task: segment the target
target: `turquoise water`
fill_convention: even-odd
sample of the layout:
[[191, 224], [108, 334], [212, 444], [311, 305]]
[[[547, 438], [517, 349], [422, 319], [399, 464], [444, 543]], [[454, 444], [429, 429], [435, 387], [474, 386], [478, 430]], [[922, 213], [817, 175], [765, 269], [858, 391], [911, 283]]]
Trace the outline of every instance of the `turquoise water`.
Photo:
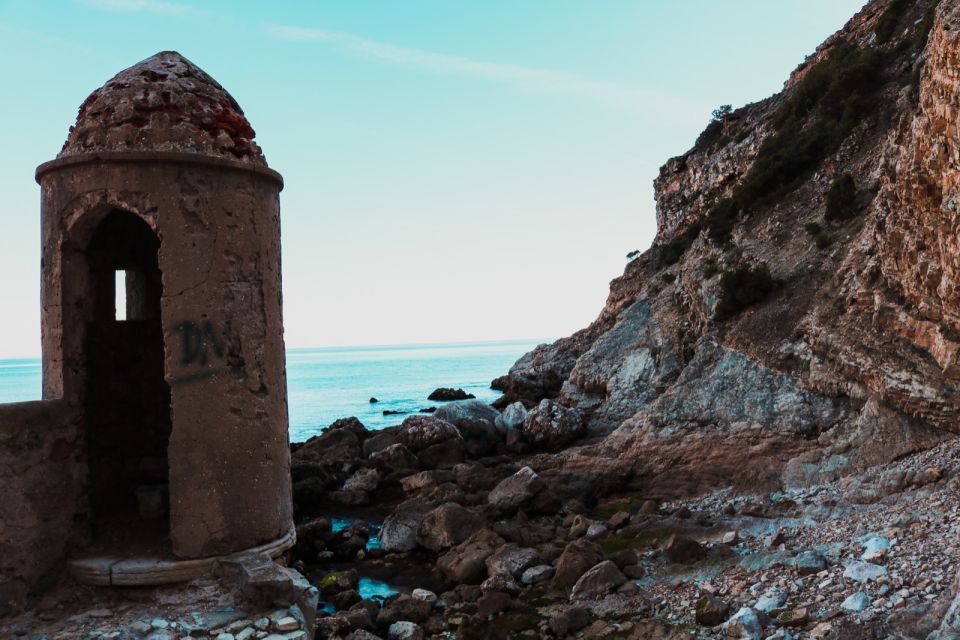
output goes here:
[[[535, 346], [537, 341], [521, 341], [400, 346], [386, 346], [292, 349], [287, 352], [288, 391], [291, 441], [298, 442], [317, 434], [324, 427], [340, 417], [356, 416], [370, 429], [401, 423], [405, 415], [383, 416], [383, 410], [414, 412], [437, 404], [427, 400], [428, 393], [441, 386], [461, 388], [485, 401], [493, 401], [500, 394], [488, 387], [492, 379], [505, 373], [518, 358]], [[0, 402], [16, 402], [39, 399], [41, 391], [40, 359], [0, 360]], [[368, 401], [375, 396], [380, 402], [373, 404]]]

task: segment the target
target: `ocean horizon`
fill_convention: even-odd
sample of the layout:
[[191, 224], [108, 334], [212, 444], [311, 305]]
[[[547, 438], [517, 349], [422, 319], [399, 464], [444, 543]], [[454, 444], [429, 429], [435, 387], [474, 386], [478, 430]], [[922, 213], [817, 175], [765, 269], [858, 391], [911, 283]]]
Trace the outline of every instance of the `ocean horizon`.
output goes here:
[[[355, 416], [369, 428], [378, 429], [401, 423], [405, 416], [441, 404], [427, 400], [427, 396], [438, 387], [460, 388], [486, 402], [493, 402], [501, 393], [490, 388], [490, 382], [496, 377], [505, 374], [518, 358], [545, 340], [520, 339], [516, 340], [422, 344], [337, 346], [286, 349], [290, 442], [301, 442], [317, 434], [336, 419]], [[0, 358], [0, 404], [41, 399], [41, 358]], [[384, 416], [384, 411], [399, 413]]]

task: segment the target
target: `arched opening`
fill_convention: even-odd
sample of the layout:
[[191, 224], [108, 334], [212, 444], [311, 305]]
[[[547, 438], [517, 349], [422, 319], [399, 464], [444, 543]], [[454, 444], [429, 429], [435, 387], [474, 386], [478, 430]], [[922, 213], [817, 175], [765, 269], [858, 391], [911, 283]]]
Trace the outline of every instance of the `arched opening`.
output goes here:
[[138, 545], [164, 541], [169, 533], [168, 463], [167, 450], [171, 431], [170, 390], [164, 379], [164, 348], [160, 309], [162, 282], [158, 259], [160, 241], [150, 227], [136, 215], [116, 209], [105, 216], [95, 230], [84, 252], [88, 269], [91, 316], [85, 332], [84, 351], [85, 416], [89, 475], [90, 506], [95, 539], [103, 543], [119, 534]]

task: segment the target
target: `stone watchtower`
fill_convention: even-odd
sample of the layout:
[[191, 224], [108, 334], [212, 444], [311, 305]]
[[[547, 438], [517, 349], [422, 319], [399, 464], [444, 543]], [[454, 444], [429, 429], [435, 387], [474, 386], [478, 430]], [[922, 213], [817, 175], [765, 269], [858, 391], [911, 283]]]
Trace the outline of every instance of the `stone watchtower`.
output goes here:
[[77, 411], [86, 493], [77, 509], [89, 525], [89, 558], [72, 563], [78, 578], [95, 583], [129, 584], [172, 581], [185, 578], [203, 563], [183, 562], [258, 547], [277, 554], [293, 541], [284, 348], [281, 303], [279, 201], [282, 176], [268, 168], [249, 123], [235, 100], [211, 77], [176, 52], [162, 52], [116, 75], [87, 98], [59, 156], [36, 169], [42, 192], [43, 283], [42, 290], [43, 395]]

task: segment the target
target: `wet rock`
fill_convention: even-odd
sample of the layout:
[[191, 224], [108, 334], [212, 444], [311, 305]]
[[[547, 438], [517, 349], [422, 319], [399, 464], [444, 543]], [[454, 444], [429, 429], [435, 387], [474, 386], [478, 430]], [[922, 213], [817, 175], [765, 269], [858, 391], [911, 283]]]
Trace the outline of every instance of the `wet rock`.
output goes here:
[[412, 597], [429, 603], [434, 606], [438, 600], [438, 596], [433, 592], [425, 589], [419, 588], [415, 588], [411, 593]]
[[553, 587], [564, 589], [572, 587], [588, 569], [595, 566], [603, 560], [603, 550], [596, 544], [583, 538], [569, 543], [558, 558], [552, 583]]
[[488, 503], [502, 510], [507, 511], [515, 510], [525, 503], [533, 499], [546, 486], [543, 480], [529, 467], [525, 466], [513, 475], [501, 481], [488, 495]]
[[488, 557], [486, 561], [487, 572], [489, 576], [495, 576], [502, 575], [518, 579], [525, 570], [541, 560], [536, 549], [519, 547], [513, 544], [508, 544], [501, 547]]
[[421, 522], [430, 510], [430, 506], [426, 503], [418, 500], [411, 500], [400, 504], [384, 521], [379, 537], [381, 548], [386, 552], [409, 552], [417, 547], [417, 533]]
[[473, 534], [462, 543], [452, 548], [438, 559], [437, 567], [444, 576], [452, 582], [474, 584], [481, 582], [486, 577], [486, 560], [493, 552], [504, 544], [503, 538], [488, 529], [481, 529]]
[[709, 594], [705, 594], [696, 602], [695, 613], [695, 618], [698, 624], [710, 627], [717, 626], [726, 620], [729, 615], [730, 609], [729, 605], [718, 597]]
[[544, 399], [533, 409], [529, 412], [523, 424], [521, 431], [523, 438], [534, 446], [554, 450], [567, 445], [586, 433], [581, 413], [576, 409], [571, 409], [551, 400]]
[[436, 389], [428, 395], [427, 399], [433, 401], [454, 401], [472, 399], [476, 397], [472, 394], [468, 394], [461, 388], [454, 389], [441, 387]]
[[459, 544], [467, 539], [484, 525], [483, 517], [456, 503], [451, 502], [438, 506], [427, 514], [420, 523], [417, 532], [417, 543], [432, 551], [437, 552]]
[[571, 601], [600, 598], [610, 593], [625, 582], [626, 578], [612, 561], [606, 560], [592, 567], [581, 576], [572, 589], [570, 597]]
[[664, 554], [671, 562], [678, 563], [687, 563], [696, 561], [706, 556], [706, 549], [698, 542], [683, 535], [675, 534], [670, 536], [664, 545], [663, 550]]

